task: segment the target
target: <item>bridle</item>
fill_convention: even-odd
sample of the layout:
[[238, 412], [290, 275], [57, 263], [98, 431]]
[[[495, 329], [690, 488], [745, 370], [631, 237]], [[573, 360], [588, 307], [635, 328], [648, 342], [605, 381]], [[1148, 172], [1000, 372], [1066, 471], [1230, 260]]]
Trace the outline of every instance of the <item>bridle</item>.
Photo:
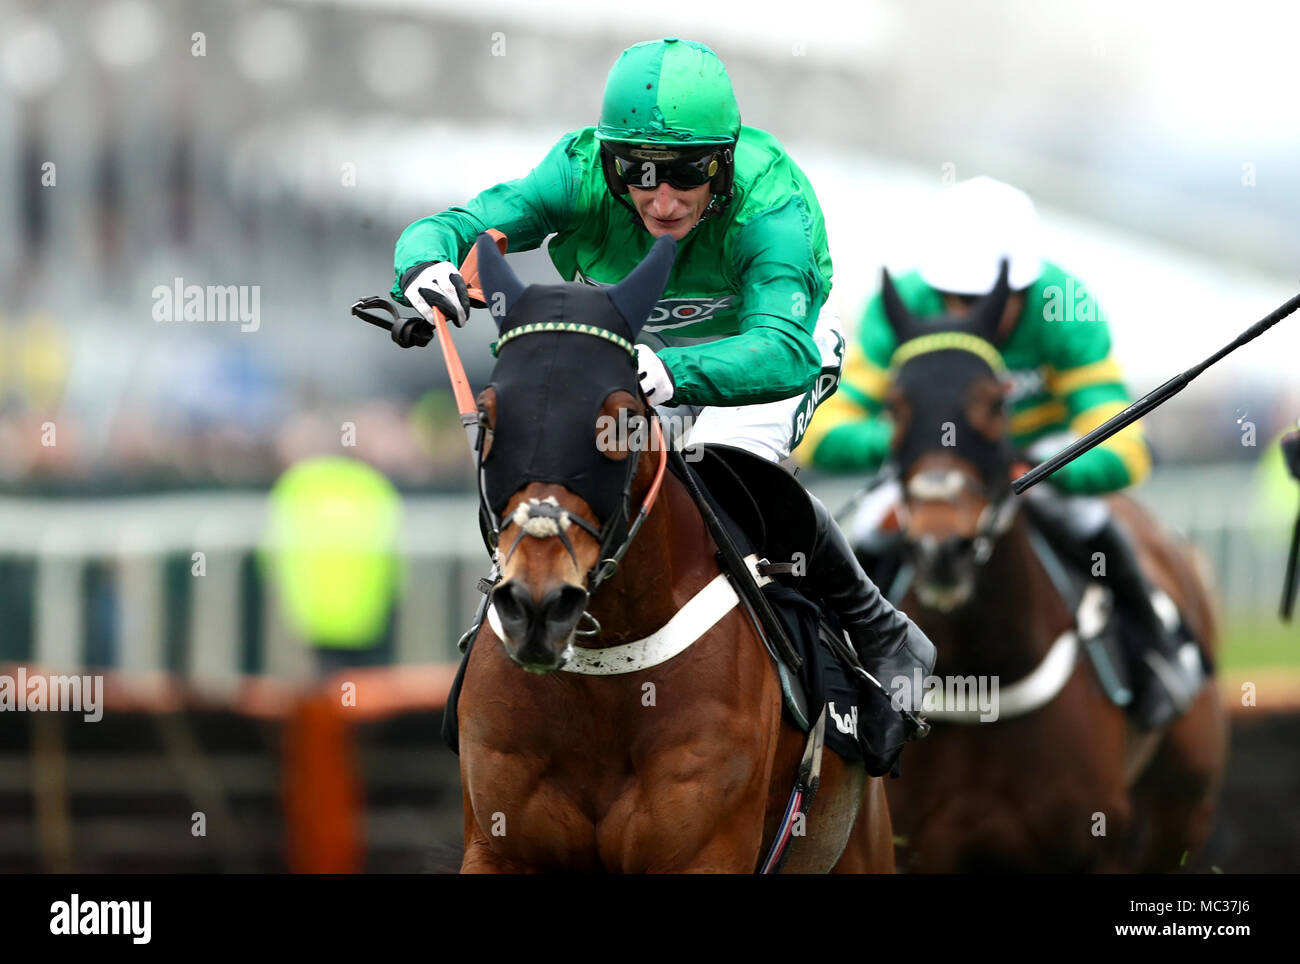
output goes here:
[[[629, 525], [631, 492], [643, 449], [631, 448], [617, 512], [599, 527], [565, 509], [552, 497], [542, 500], [532, 499], [520, 504], [503, 522], [497, 518], [488, 501], [484, 473], [484, 442], [488, 427], [481, 411], [475, 450], [476, 470], [480, 516], [484, 520], [485, 544], [498, 572], [502, 571], [525, 535], [541, 538], [557, 537], [568, 552], [576, 569], [579, 562], [566, 530], [573, 524], [590, 534], [599, 544], [598, 560], [583, 577], [584, 587], [589, 595], [615, 573], [657, 499], [667, 467], [667, 451], [657, 411], [641, 396], [645, 406], [650, 426], [649, 449], [659, 451], [659, 460], [653, 480], [639, 509]], [[621, 344], [635, 359], [635, 349], [625, 339], [591, 326], [564, 325], [561, 330], [600, 337]], [[512, 525], [518, 526], [519, 532], [502, 559], [499, 545], [502, 531]], [[537, 332], [555, 332], [557, 326], [526, 326]], [[510, 335], [529, 334], [533, 331], [517, 329]], [[495, 355], [500, 343], [493, 346]]]
[[[996, 540], [1010, 529], [1019, 507], [1008, 477], [996, 479], [976, 478], [956, 468], [930, 470], [918, 473], [907, 482], [905, 497], [925, 501], [953, 503], [964, 492], [970, 492], [986, 503], [979, 516], [971, 543], [976, 565], [982, 566], [991, 557]], [[985, 362], [995, 375], [1006, 370], [1005, 361], [995, 346], [981, 337], [963, 331], [939, 331], [913, 338], [898, 346], [890, 361], [891, 381], [905, 362], [938, 351], [959, 350], [975, 355]], [[904, 531], [906, 527], [907, 507], [905, 498], [902, 509]], [[905, 475], [909, 466], [898, 466], [899, 475]], [[977, 466], [986, 466], [986, 462], [976, 459]]]
[[[995, 493], [986, 483], [976, 480], [966, 473], [955, 469], [935, 469], [918, 473], [908, 480], [905, 490], [905, 497], [925, 501], [954, 502], [963, 491], [969, 491], [986, 502], [977, 521], [975, 534], [971, 540], [975, 563], [982, 566], [991, 557], [996, 540], [1010, 530], [1019, 506], [1009, 485], [1003, 494]], [[901, 506], [903, 527], [906, 531], [907, 500]]]

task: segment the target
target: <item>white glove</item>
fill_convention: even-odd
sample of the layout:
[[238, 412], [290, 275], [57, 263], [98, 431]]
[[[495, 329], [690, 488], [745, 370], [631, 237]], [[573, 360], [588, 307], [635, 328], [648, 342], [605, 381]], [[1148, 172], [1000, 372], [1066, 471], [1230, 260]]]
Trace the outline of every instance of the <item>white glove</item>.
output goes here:
[[638, 375], [642, 391], [652, 405], [665, 405], [673, 396], [675, 387], [671, 377], [663, 363], [651, 348], [643, 344], [637, 344]]
[[404, 297], [428, 322], [433, 323], [433, 308], [440, 310], [448, 322], [460, 328], [465, 325], [471, 304], [466, 284], [454, 265], [446, 261], [427, 264], [409, 281], [403, 290]]

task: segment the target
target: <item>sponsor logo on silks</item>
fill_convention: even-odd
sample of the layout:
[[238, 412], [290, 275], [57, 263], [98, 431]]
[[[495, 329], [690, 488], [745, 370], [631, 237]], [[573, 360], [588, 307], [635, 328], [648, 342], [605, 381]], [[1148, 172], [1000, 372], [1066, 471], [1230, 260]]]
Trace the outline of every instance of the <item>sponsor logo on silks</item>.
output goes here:
[[[647, 318], [644, 329], [657, 331], [686, 326], [710, 320], [716, 315], [732, 307], [736, 298], [735, 294], [717, 297], [665, 299], [658, 302]], [[575, 272], [574, 280], [595, 287], [611, 287], [614, 283], [599, 282], [589, 277], [579, 267]]]
[[837, 389], [842, 365], [844, 340], [840, 334], [836, 333], [837, 343], [834, 350], [836, 361], [834, 365], [823, 367], [812, 389], [804, 395], [804, 399], [794, 417], [791, 445], [792, 450], [799, 444], [810, 424], [817, 407]]
[[858, 707], [851, 704], [843, 714], [837, 713], [834, 701], [830, 701], [827, 705], [828, 711], [833, 720], [838, 731], [848, 735], [853, 735], [857, 734], [858, 714]]
[[648, 317], [644, 327], [655, 330], [663, 330], [685, 326], [710, 320], [716, 315], [729, 309], [735, 301], [735, 295], [727, 295], [718, 298], [668, 299], [659, 301]]

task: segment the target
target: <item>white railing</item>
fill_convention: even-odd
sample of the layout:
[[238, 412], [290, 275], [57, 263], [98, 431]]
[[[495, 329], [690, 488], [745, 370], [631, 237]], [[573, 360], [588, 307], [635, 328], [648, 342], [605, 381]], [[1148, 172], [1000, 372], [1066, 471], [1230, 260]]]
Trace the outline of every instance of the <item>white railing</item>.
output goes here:
[[[111, 636], [117, 642], [112, 665], [129, 673], [153, 673], [166, 668], [167, 566], [190, 565], [195, 552], [203, 553], [204, 575], [189, 575], [182, 662], [192, 683], [218, 693], [238, 681], [244, 661], [244, 626], [253, 603], [243, 568], [262, 540], [266, 519], [265, 495], [214, 493], [88, 500], [0, 499], [0, 558], [28, 562], [34, 569], [28, 601], [33, 622], [26, 657], [52, 670], [70, 671], [85, 665], [88, 628], [83, 601], [88, 568], [104, 565], [113, 598]], [[1260, 521], [1250, 507], [1255, 477], [1247, 465], [1162, 470], [1135, 494], [1167, 524], [1200, 546], [1213, 566], [1219, 595], [1229, 616], [1273, 614], [1280, 593], [1289, 520]], [[455, 660], [455, 641], [471, 620], [478, 598], [473, 585], [489, 568], [478, 532], [473, 497], [465, 495], [407, 497], [402, 548], [408, 578], [397, 605], [393, 655], [397, 664]], [[268, 676], [303, 679], [312, 672], [310, 653], [281, 617], [273, 590], [261, 591], [257, 662]], [[851, 479], [818, 479], [812, 487], [833, 511], [847, 501], [856, 486]], [[13, 638], [12, 613], [0, 610], [0, 660], [10, 658], [20, 642]]]
[[[265, 495], [216, 493], [87, 500], [0, 499], [0, 557], [32, 563], [30, 660], [52, 670], [71, 670], [84, 665], [89, 634], [83, 601], [88, 567], [105, 563], [115, 604], [110, 633], [116, 644], [113, 666], [132, 673], [157, 672], [165, 669], [166, 568], [181, 563], [193, 574], [194, 553], [202, 553], [202, 573], [189, 576], [183, 662], [191, 678], [208, 690], [219, 690], [237, 681], [243, 666], [244, 619], [251, 604], [243, 568], [261, 544], [266, 523]], [[414, 497], [405, 500], [402, 550], [406, 565], [406, 583], [398, 602], [394, 638], [394, 661], [412, 663], [454, 659], [455, 641], [471, 619], [477, 599], [473, 584], [489, 569], [477, 527], [472, 497]], [[272, 676], [301, 679], [312, 673], [310, 653], [279, 614], [275, 593], [267, 586], [261, 595], [259, 664]], [[0, 623], [0, 660], [25, 645]], [[0, 613], [0, 620], [9, 624], [12, 614]]]
[[[1263, 620], [1275, 618], [1285, 569], [1285, 558], [1296, 509], [1300, 507], [1300, 488], [1282, 515], [1267, 516], [1256, 504], [1259, 495], [1257, 474], [1254, 465], [1234, 463], [1191, 467], [1158, 467], [1150, 479], [1129, 493], [1154, 514], [1168, 531], [1176, 532], [1197, 546], [1210, 564], [1217, 597], [1228, 619], [1251, 617]], [[856, 490], [853, 481], [839, 478], [817, 481], [813, 487], [833, 513], [846, 503]]]

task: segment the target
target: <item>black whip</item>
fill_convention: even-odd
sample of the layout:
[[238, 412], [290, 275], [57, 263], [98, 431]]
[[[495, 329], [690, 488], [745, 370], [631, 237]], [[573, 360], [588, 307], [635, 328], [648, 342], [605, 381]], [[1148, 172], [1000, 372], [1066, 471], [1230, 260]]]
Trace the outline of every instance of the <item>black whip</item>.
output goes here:
[[1233, 351], [1252, 340], [1300, 308], [1300, 294], [1297, 294], [1238, 336], [1234, 341], [1203, 361], [1169, 380], [1061, 451], [1012, 482], [1012, 488], [1017, 495], [1022, 494], [1031, 487], [1148, 413], [1178, 393], [1206, 369]]

